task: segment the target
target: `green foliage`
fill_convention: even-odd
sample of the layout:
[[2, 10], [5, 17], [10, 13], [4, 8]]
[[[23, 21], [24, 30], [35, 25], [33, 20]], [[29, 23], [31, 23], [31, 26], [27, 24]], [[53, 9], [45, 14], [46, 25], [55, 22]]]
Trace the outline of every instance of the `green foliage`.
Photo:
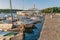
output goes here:
[[[0, 14], [1, 12], [5, 13], [9, 13], [12, 11], [10, 9], [0, 9]], [[18, 9], [12, 9], [13, 14], [14, 13], [16, 13], [16, 11], [22, 11]]]
[[60, 7], [53, 7], [51, 8], [47, 8], [40, 11], [43, 13], [60, 13]]
[[[51, 7], [49, 8], [45, 8], [47, 9], [39, 10], [43, 13], [60, 13], [60, 7]], [[0, 9], [0, 14], [1, 12], [6, 13], [10, 13], [11, 12], [10, 9]], [[23, 10], [16, 9], [12, 9], [12, 12], [15, 13], [18, 11], [22, 11]]]

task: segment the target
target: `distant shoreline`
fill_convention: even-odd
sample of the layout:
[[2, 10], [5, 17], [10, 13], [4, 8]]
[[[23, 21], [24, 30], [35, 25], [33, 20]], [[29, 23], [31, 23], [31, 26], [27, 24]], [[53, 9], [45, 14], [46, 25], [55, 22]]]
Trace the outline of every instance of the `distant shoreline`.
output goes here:
[[[60, 7], [50, 7], [52, 8], [48, 8], [40, 10], [39, 9], [39, 13], [50, 13], [48, 14], [53, 13], [60, 13]], [[9, 9], [0, 9], [0, 13], [11, 13], [11, 10]], [[25, 11], [21, 9], [12, 9], [12, 13], [16, 13], [18, 11]], [[33, 10], [32, 8], [31, 10]]]
[[[0, 13], [11, 13], [10, 9], [0, 9]], [[12, 13], [16, 13], [17, 11], [21, 11], [23, 10], [16, 9], [12, 9]]]

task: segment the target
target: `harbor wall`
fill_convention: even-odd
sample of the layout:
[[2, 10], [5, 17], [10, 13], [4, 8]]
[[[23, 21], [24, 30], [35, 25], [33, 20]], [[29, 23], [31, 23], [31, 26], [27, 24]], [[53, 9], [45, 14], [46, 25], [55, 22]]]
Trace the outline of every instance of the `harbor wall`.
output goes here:
[[59, 15], [53, 14], [55, 15], [52, 14], [50, 15], [45, 15], [45, 19], [42, 30], [40, 36], [41, 37], [37, 40], [60, 40], [60, 15], [58, 14]]

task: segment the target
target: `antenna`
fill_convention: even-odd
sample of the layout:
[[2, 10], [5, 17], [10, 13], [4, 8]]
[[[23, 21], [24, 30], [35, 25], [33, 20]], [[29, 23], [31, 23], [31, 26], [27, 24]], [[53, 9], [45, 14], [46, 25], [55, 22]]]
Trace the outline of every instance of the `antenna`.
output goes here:
[[12, 8], [12, 4], [11, 0], [9, 0], [10, 4], [10, 10], [12, 18], [12, 25], [13, 23], [13, 19]]

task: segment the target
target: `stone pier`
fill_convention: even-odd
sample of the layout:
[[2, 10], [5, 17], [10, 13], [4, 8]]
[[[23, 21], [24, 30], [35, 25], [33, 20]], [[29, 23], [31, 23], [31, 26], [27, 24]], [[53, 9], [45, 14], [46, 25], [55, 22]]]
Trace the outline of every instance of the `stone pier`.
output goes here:
[[40, 38], [37, 40], [60, 40], [60, 15], [53, 15], [52, 19], [51, 16], [52, 15], [46, 15], [45, 18], [45, 22], [44, 22], [42, 30], [40, 34]]

